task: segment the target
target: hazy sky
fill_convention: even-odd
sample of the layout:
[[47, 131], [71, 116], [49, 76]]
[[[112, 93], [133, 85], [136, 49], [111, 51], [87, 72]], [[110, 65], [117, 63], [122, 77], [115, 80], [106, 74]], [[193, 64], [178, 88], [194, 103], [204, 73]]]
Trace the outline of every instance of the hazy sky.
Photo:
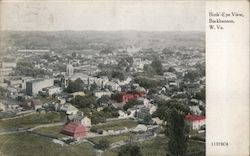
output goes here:
[[188, 31], [205, 31], [205, 6], [204, 2], [137, 2], [102, 2], [53, 2], [19, 3], [1, 3], [0, 14], [1, 30], [48, 30], [52, 31], [57, 30], [132, 30], [155, 31], [173, 31], [177, 30]]

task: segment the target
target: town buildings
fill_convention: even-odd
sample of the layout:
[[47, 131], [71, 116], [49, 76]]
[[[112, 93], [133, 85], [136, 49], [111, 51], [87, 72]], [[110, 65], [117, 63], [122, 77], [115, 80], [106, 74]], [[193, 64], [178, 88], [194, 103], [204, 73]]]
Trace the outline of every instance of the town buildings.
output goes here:
[[37, 79], [33, 80], [26, 82], [26, 91], [27, 95], [37, 95], [39, 92], [40, 91], [44, 90], [43, 89], [43, 88], [50, 87], [54, 85], [54, 79]]

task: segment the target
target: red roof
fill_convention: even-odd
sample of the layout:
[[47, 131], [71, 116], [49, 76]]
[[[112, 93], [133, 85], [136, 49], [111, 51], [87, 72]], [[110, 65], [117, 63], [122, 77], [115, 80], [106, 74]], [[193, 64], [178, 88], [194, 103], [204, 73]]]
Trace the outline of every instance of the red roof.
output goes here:
[[145, 95], [145, 93], [143, 92], [124, 92], [120, 94], [118, 98], [118, 102], [126, 102], [130, 100], [137, 99], [137, 98]]
[[67, 135], [71, 136], [75, 138], [84, 138], [82, 137], [86, 136], [87, 129], [86, 131], [86, 129], [82, 124], [74, 122], [70, 122], [66, 124], [65, 124], [61, 131], [61, 133]]
[[191, 121], [196, 121], [203, 120], [206, 118], [204, 116], [192, 115], [186, 115], [184, 119], [184, 120]]

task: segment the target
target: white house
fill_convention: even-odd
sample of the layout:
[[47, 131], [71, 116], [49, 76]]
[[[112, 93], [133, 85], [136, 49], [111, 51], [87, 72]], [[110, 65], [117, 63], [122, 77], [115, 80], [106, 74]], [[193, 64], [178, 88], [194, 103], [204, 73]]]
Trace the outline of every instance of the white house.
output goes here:
[[86, 127], [90, 127], [91, 125], [91, 119], [86, 116], [82, 116], [74, 114], [72, 115], [68, 115], [68, 121], [72, 122], [76, 122], [80, 123]]
[[163, 124], [163, 120], [159, 119], [159, 117], [155, 117], [157, 118], [152, 118], [153, 121], [158, 125], [162, 125]]
[[50, 96], [54, 95], [52, 94], [57, 94], [62, 92], [62, 88], [60, 87], [54, 86], [50, 86], [52, 87], [43, 88], [43, 92], [44, 91]]
[[147, 131], [147, 127], [146, 126], [142, 124], [138, 124], [133, 130], [133, 132], [146, 132]]
[[60, 111], [62, 111], [69, 115], [77, 114], [78, 110], [77, 108], [70, 104], [64, 104], [66, 105], [62, 105], [60, 108]]
[[5, 111], [6, 110], [6, 106], [2, 103], [0, 103], [0, 111]]
[[124, 119], [129, 118], [129, 115], [126, 113], [120, 110], [119, 109], [118, 114], [119, 114], [118, 119]]
[[197, 115], [201, 115], [202, 111], [200, 110], [199, 106], [189, 106], [190, 109], [193, 114]]
[[109, 91], [97, 91], [99, 92], [95, 92], [94, 94], [97, 98], [101, 98], [104, 94], [105, 95], [110, 97], [111, 96], [111, 92]]

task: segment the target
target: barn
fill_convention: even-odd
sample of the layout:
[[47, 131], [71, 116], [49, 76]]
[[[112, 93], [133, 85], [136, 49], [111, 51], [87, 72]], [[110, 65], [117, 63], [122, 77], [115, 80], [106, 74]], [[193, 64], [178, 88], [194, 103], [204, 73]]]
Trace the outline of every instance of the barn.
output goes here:
[[87, 134], [87, 130], [81, 123], [73, 122], [68, 122], [70, 123], [65, 124], [63, 128], [61, 129], [61, 133], [75, 138], [75, 139], [79, 139], [84, 138]]

